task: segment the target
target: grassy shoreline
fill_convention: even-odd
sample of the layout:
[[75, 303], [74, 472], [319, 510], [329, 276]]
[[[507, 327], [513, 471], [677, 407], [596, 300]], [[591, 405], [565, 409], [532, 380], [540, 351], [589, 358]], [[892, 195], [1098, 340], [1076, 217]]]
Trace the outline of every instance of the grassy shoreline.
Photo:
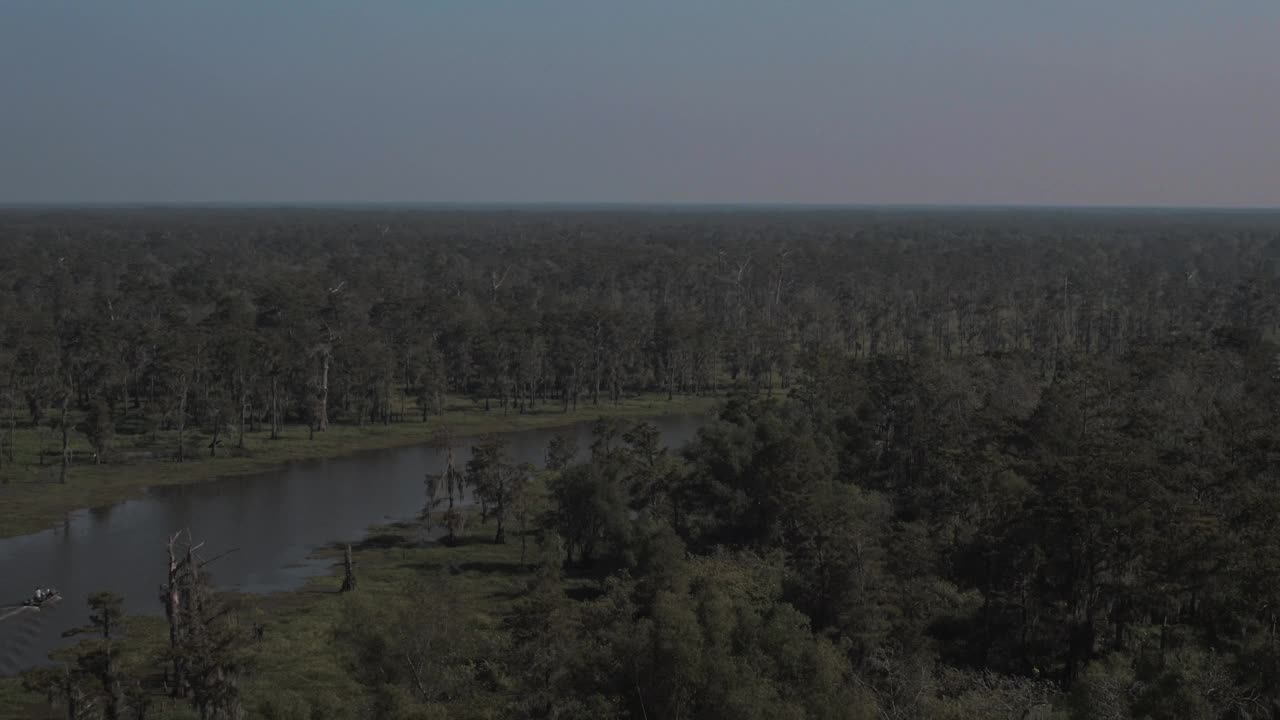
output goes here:
[[[453, 404], [443, 415], [382, 425], [334, 425], [310, 439], [306, 426], [287, 426], [278, 440], [271, 440], [266, 430], [245, 434], [244, 449], [235, 448], [236, 436], [229, 437], [216, 458], [197, 452], [184, 463], [160, 460], [95, 464], [81, 460], [71, 467], [66, 485], [58, 482], [58, 466], [37, 461], [50, 448], [50, 440], [32, 429], [20, 430], [15, 440], [15, 462], [0, 467], [0, 539], [33, 533], [56, 526], [76, 510], [110, 505], [140, 496], [146, 487], [204, 482], [223, 477], [266, 472], [292, 462], [343, 457], [364, 451], [416, 445], [429, 441], [437, 429], [448, 426], [456, 436], [563, 427], [601, 416], [640, 419], [672, 414], [698, 414], [711, 412], [719, 397], [678, 397], [670, 401], [662, 394], [650, 394], [613, 403], [585, 404], [567, 413], [552, 404], [522, 414], [465, 403]], [[171, 452], [177, 445], [175, 433], [158, 432], [144, 437], [120, 436], [115, 446], [120, 453]], [[187, 447], [207, 447], [209, 436], [189, 431]], [[77, 433], [72, 436], [72, 450], [86, 454], [90, 443]]]
[[[515, 600], [536, 571], [536, 560], [520, 565], [520, 543], [493, 544], [493, 526], [470, 522], [459, 546], [448, 547], [434, 541], [420, 542], [416, 523], [371, 527], [366, 540], [352, 548], [360, 586], [354, 595], [341, 594], [341, 553], [335, 548], [320, 549], [313, 556], [333, 560], [330, 572], [313, 577], [299, 590], [262, 595], [225, 594], [241, 622], [263, 622], [267, 628], [263, 640], [248, 647], [253, 669], [243, 680], [242, 690], [248, 717], [262, 717], [284, 712], [288, 717], [306, 717], [316, 710], [326, 716], [363, 692], [344, 667], [344, 658], [330, 640], [347, 602], [397, 596], [416, 579], [446, 572], [452, 576], [451, 586], [460, 593], [473, 623], [494, 628], [513, 608]], [[126, 671], [141, 670], [163, 650], [168, 636], [164, 617], [159, 615], [132, 616], [126, 620], [122, 664]], [[0, 677], [0, 720], [27, 720], [60, 716], [50, 712], [44, 698], [23, 690], [21, 677]], [[186, 704], [158, 698], [152, 717], [186, 716]], [[75, 652], [69, 649], [54, 656], [71, 658]], [[67, 598], [70, 602], [83, 604], [83, 598]], [[333, 703], [320, 709], [315, 704]]]
[[[380, 603], [382, 598], [401, 599], [406, 589], [426, 578], [447, 578], [469, 616], [461, 621], [484, 632], [495, 631], [511, 612], [538, 568], [538, 551], [532, 542], [529, 555], [522, 564], [518, 532], [503, 545], [493, 543], [494, 526], [471, 517], [458, 545], [450, 547], [435, 541], [423, 541], [419, 522], [371, 526], [352, 552], [360, 588], [353, 594], [342, 594], [342, 552], [337, 545], [320, 548], [310, 557], [331, 561], [328, 571], [311, 577], [299, 589], [261, 595], [223, 593], [241, 623], [264, 623], [266, 630], [263, 640], [248, 647], [251, 670], [241, 682], [246, 717], [341, 717], [364, 692], [347, 669], [348, 658], [332, 639], [350, 602]], [[445, 417], [458, 435], [560, 427], [605, 415], [632, 419], [712, 411], [718, 398], [650, 398], [629, 401], [617, 406], [590, 406], [575, 413], [538, 413], [521, 416], [459, 410]], [[157, 613], [126, 618], [121, 664], [127, 674], [149, 670], [166, 646], [167, 627], [157, 605]], [[344, 453], [423, 442], [439, 423], [404, 423], [402, 432], [377, 433], [375, 428], [335, 427], [333, 433], [350, 441], [341, 445]], [[0, 720], [28, 720], [59, 717], [42, 696], [25, 691], [21, 677], [0, 677]], [[496, 693], [474, 698], [475, 707], [457, 707], [462, 716], [487, 716], [511, 700]], [[188, 704], [158, 697], [150, 716], [161, 718], [192, 718]], [[297, 445], [307, 448], [305, 428], [297, 428]], [[53, 658], [72, 660], [75, 649], [56, 652]], [[221, 469], [222, 461], [189, 464]], [[84, 598], [68, 598], [64, 601], [83, 606]], [[188, 464], [163, 463], [184, 470]], [[206, 479], [228, 474], [221, 471]]]

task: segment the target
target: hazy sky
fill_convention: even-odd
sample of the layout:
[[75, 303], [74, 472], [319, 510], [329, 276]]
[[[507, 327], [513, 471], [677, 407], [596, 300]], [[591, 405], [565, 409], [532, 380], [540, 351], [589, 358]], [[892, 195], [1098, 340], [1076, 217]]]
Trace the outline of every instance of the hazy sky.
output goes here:
[[728, 202], [1187, 205], [1280, 206], [1280, 3], [1276, 0], [839, 0], [519, 1], [453, 0], [258, 2], [75, 2], [0, 0], [0, 202], [267, 201]]

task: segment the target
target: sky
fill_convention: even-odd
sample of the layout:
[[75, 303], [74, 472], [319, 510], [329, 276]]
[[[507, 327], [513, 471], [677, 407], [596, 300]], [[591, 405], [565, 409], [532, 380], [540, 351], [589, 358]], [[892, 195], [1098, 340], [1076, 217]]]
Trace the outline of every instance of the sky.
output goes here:
[[1280, 3], [1275, 0], [792, 0], [581, 0], [406, 0], [246, 2], [0, 0], [0, 203], [271, 202], [936, 204], [1280, 207]]

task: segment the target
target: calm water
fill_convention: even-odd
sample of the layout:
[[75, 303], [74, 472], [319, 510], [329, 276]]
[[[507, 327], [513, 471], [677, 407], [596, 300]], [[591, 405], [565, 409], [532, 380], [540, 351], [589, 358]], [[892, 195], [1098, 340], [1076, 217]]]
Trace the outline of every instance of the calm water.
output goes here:
[[[424, 475], [442, 470], [443, 453], [425, 446], [369, 452], [347, 458], [294, 464], [267, 474], [229, 478], [196, 485], [154, 488], [143, 498], [100, 509], [76, 511], [62, 527], [0, 542], [0, 675], [13, 674], [46, 660], [49, 652], [66, 642], [61, 639], [62, 630], [87, 623], [86, 595], [103, 589], [123, 595], [128, 613], [160, 614], [158, 587], [164, 581], [167, 537], [188, 527], [195, 539], [205, 541], [204, 557], [237, 549], [210, 566], [215, 580], [224, 589], [263, 593], [297, 588], [307, 577], [326, 571], [330, 563], [308, 558], [315, 549], [332, 543], [359, 540], [371, 524], [416, 518], [424, 503]], [[535, 430], [509, 434], [509, 454], [515, 461], [541, 464], [554, 430]], [[672, 416], [654, 420], [669, 447], [683, 446], [705, 420], [697, 416]], [[64, 599], [41, 610], [12, 610], [39, 585], [59, 588]], [[574, 427], [581, 451], [589, 445], [589, 423]], [[455, 461], [464, 464], [470, 454], [465, 439]]]

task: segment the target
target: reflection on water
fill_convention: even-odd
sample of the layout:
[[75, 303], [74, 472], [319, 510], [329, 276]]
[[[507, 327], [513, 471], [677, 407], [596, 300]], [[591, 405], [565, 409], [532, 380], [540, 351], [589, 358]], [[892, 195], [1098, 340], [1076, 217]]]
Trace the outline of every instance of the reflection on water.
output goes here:
[[[126, 612], [159, 614], [158, 590], [163, 579], [167, 537], [186, 528], [205, 544], [206, 557], [234, 550], [214, 563], [212, 576], [221, 588], [260, 593], [291, 589], [328, 566], [326, 562], [307, 559], [316, 548], [337, 541], [357, 541], [371, 524], [416, 518], [424, 502], [424, 475], [442, 470], [443, 454], [425, 445], [364, 453], [350, 458], [297, 463], [267, 474], [229, 478], [208, 483], [152, 489], [145, 498], [71, 514], [60, 527], [17, 538], [0, 539], [0, 616], [29, 596], [37, 586], [54, 586], [64, 594], [57, 606], [17, 613], [0, 622], [0, 674], [9, 675], [41, 662], [62, 642], [61, 631], [84, 623], [87, 613], [84, 597], [93, 592], [109, 589], [125, 597]], [[542, 464], [553, 429], [509, 434], [509, 452], [515, 461]], [[668, 446], [679, 447], [690, 439], [704, 420], [695, 415], [653, 419]], [[589, 447], [589, 423], [576, 426], [579, 448]], [[455, 456], [458, 464], [469, 460], [469, 446]]]
[[96, 525], [109, 521], [116, 505], [108, 505], [89, 509], [87, 512], [91, 521]]

